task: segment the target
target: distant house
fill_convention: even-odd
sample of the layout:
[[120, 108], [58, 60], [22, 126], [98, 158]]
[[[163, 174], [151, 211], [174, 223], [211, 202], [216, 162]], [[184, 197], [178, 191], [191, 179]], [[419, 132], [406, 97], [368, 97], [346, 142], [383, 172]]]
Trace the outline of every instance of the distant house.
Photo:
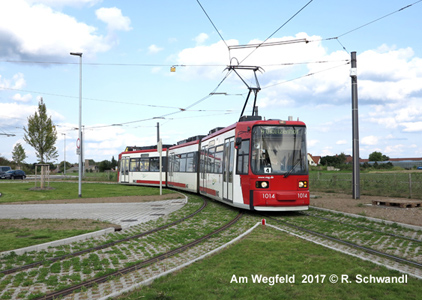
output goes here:
[[[97, 165], [90, 164], [94, 161], [86, 159], [84, 163], [84, 171], [87, 172], [99, 172], [99, 169]], [[79, 166], [78, 164], [74, 164], [72, 167], [67, 169], [66, 172], [70, 172], [68, 173], [75, 172], [79, 172]]]
[[308, 158], [308, 162], [310, 166], [318, 166], [320, 164], [321, 156], [313, 156], [309, 153], [307, 154]]
[[95, 165], [92, 165], [90, 164], [92, 160], [85, 159], [85, 162], [84, 167], [86, 172], [99, 172], [99, 170], [98, 166], [94, 164]]

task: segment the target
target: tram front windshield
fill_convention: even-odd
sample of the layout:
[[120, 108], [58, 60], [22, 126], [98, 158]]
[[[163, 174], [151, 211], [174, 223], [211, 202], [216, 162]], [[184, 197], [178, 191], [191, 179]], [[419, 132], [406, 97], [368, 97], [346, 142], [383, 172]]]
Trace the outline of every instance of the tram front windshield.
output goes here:
[[252, 133], [252, 150], [251, 165], [253, 174], [273, 174], [278, 175], [283, 174], [287, 176], [295, 174], [299, 174], [303, 175], [308, 173], [308, 167], [306, 145], [306, 127], [300, 126], [254, 126]]

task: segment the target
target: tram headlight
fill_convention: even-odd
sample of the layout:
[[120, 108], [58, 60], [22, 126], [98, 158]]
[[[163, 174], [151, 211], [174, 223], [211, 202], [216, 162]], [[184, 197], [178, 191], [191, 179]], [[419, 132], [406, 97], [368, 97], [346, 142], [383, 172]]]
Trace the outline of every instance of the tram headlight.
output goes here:
[[301, 188], [307, 188], [308, 186], [308, 182], [306, 181], [299, 181], [298, 185], [300, 189]]
[[269, 187], [269, 182], [267, 181], [257, 181], [256, 184], [256, 188], [261, 188], [265, 189]]
[[261, 183], [261, 187], [263, 188], [267, 188], [268, 186], [268, 182], [264, 181], [262, 182]]

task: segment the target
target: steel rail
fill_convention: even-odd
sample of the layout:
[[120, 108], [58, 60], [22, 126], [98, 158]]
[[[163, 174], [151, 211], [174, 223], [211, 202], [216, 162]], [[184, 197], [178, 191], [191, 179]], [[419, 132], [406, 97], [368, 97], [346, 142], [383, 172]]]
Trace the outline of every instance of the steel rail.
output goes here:
[[44, 261], [40, 261], [25, 265], [6, 270], [0, 271], [0, 274], [10, 274], [15, 273], [19, 271], [30, 269], [44, 264], [47, 262], [51, 263], [63, 260], [67, 258], [79, 256], [84, 254], [103, 249], [111, 247], [117, 244], [129, 241], [133, 239], [141, 238], [145, 236], [165, 229], [169, 227], [173, 226], [186, 220], [194, 216], [200, 212], [208, 205], [208, 201], [203, 197], [204, 202], [202, 206], [196, 211], [185, 217], [175, 221], [159, 227], [150, 230], [139, 234], [115, 241], [94, 247], [56, 257], [50, 258]]
[[388, 258], [398, 262], [404, 263], [415, 266], [422, 269], [422, 263], [420, 263], [393, 255], [363, 246], [350, 242], [333, 237], [324, 234], [296, 225], [275, 218], [267, 215], [262, 215], [275, 221], [286, 225], [293, 228], [315, 235], [346, 245], [355, 248], [362, 250], [366, 252], [374, 254]]
[[210, 238], [210, 237], [227, 229], [233, 225], [243, 216], [243, 212], [239, 212], [239, 214], [233, 219], [221, 227], [210, 233], [204, 236], [185, 245], [179, 247], [157, 256], [134, 264], [128, 267], [118, 270], [112, 272], [103, 276], [91, 279], [81, 283], [64, 289], [59, 291], [53, 292], [43, 296], [33, 299], [34, 300], [50, 300], [65, 296], [83, 288], [89, 288], [95, 285], [103, 283], [115, 277], [127, 274], [134, 271], [138, 270], [149, 265], [163, 260], [167, 258], [182, 252]]
[[422, 240], [420, 240], [404, 236], [396, 234], [385, 232], [367, 227], [366, 226], [358, 225], [353, 224], [335, 220], [326, 217], [318, 216], [304, 212], [298, 212], [301, 214], [313, 217], [318, 218], [329, 221], [333, 222], [337, 222], [341, 224], [363, 229], [371, 231], [398, 238], [408, 240], [414, 242], [422, 243]]

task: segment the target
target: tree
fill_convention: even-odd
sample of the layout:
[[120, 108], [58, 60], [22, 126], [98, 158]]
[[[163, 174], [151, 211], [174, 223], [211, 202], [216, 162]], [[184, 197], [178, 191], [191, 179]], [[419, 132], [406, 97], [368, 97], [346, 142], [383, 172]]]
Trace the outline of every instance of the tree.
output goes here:
[[59, 167], [59, 172], [62, 173], [64, 172], [64, 167], [66, 163], [66, 170], [70, 169], [72, 165], [68, 162], [67, 161], [64, 161], [60, 162], [60, 163], [58, 167]]
[[111, 168], [111, 162], [107, 160], [105, 160], [101, 161], [98, 165], [98, 167], [100, 172], [104, 172], [106, 170], [110, 170]]
[[117, 168], [118, 163], [115, 159], [114, 156], [112, 156], [111, 165], [110, 167], [114, 169], [116, 166]]
[[21, 167], [21, 163], [27, 158], [27, 156], [24, 149], [20, 143], [17, 143], [14, 147], [12, 153], [12, 160], [20, 167]]
[[43, 102], [42, 97], [38, 105], [38, 114], [37, 112], [32, 116], [28, 116], [28, 128], [24, 128], [25, 133], [24, 138], [25, 142], [26, 142], [35, 149], [39, 162], [44, 163], [51, 160], [55, 160], [58, 156], [57, 148], [54, 146], [56, 142], [57, 138], [57, 132], [51, 118], [47, 116], [46, 106]]
[[321, 158], [321, 164], [325, 166], [330, 166], [339, 167], [346, 162], [346, 155], [343, 153], [339, 154], [341, 155], [329, 156], [325, 156]]
[[369, 155], [369, 161], [376, 161], [374, 162], [381, 161], [388, 161], [390, 159], [389, 157], [384, 155], [380, 152], [375, 151], [373, 152]]

